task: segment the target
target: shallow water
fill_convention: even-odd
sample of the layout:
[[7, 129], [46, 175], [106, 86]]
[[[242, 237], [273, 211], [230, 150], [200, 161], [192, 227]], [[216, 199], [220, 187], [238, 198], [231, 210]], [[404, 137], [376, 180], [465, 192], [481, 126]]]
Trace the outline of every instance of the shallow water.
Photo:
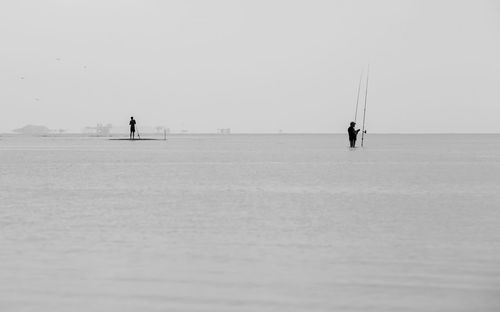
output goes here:
[[344, 135], [177, 135], [166, 141], [112, 141], [102, 138], [63, 138], [1, 137], [0, 145], [0, 311], [500, 311], [500, 135], [368, 135], [364, 149], [350, 150]]

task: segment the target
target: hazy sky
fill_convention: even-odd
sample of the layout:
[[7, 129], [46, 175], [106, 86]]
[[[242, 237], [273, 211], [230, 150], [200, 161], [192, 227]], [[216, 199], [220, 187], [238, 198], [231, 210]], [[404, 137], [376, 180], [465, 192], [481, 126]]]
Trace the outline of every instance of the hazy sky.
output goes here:
[[1, 0], [0, 5], [0, 81], [1, 133], [29, 124], [37, 124], [77, 131], [85, 126], [106, 123], [127, 126], [130, 115], [136, 117], [138, 125], [163, 126], [209, 132], [228, 127], [238, 132], [344, 132], [354, 116], [358, 82], [361, 70], [371, 63], [366, 126], [370, 132], [500, 132], [500, 1], [404, 1], [226, 0], [222, 1], [84, 0]]

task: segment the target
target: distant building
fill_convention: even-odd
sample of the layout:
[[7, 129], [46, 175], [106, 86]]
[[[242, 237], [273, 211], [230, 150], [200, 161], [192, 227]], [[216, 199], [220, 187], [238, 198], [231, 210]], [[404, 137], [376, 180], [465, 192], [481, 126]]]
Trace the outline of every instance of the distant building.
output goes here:
[[13, 132], [21, 134], [36, 135], [43, 135], [51, 133], [50, 129], [44, 126], [38, 125], [27, 125], [23, 127], [18, 129], [13, 130]]
[[98, 124], [94, 127], [85, 127], [84, 129], [84, 133], [99, 136], [109, 136], [112, 126], [111, 124], [108, 124], [105, 126], [101, 124]]
[[220, 134], [229, 134], [231, 133], [231, 129], [229, 128], [220, 128], [222, 129], [217, 129], [217, 133]]

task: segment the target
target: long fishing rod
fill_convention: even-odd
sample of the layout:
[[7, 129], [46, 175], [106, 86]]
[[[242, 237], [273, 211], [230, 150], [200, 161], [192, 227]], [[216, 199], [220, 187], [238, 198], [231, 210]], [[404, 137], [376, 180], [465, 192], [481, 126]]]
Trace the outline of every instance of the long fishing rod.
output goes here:
[[365, 94], [364, 110], [363, 117], [362, 130], [362, 134], [361, 147], [363, 147], [365, 130], [365, 119], [366, 113], [367, 97], [368, 91], [369, 73], [369, 65], [368, 65], [366, 81]]
[[356, 105], [355, 114], [354, 122], [357, 122], [357, 117], [358, 107], [360, 95], [360, 91], [362, 80], [363, 72], [362, 70], [359, 80], [357, 95]]

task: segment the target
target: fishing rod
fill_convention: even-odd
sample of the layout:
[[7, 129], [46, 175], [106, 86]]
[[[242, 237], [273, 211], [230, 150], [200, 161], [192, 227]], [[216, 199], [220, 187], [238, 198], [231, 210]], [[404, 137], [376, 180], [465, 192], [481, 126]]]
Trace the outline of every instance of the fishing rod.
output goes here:
[[354, 121], [356, 124], [357, 118], [358, 107], [360, 95], [360, 90], [362, 81], [363, 71], [362, 71], [360, 75], [358, 87], [357, 96], [356, 104], [355, 115]]
[[367, 97], [368, 91], [369, 73], [369, 65], [368, 65], [366, 81], [365, 93], [364, 110], [363, 115], [362, 132], [361, 147], [363, 147], [364, 139], [364, 134], [366, 133], [365, 128], [365, 119], [366, 113]]

